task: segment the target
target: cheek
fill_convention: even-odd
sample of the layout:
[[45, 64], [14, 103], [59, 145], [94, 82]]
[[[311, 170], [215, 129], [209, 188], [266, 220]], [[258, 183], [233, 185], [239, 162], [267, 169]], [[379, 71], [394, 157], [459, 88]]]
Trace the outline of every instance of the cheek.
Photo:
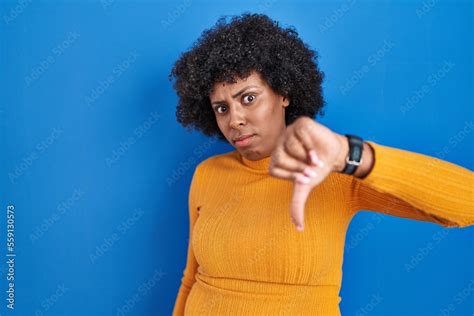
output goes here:
[[252, 117], [254, 121], [264, 125], [268, 125], [268, 123], [273, 121], [274, 120], [275, 112], [274, 114], [271, 106], [259, 106], [254, 112], [252, 116]]
[[274, 106], [269, 106], [264, 108], [260, 114], [260, 119], [267, 128], [270, 128], [275, 125], [278, 125], [282, 118], [282, 114], [277, 105], [272, 105]]
[[217, 124], [219, 128], [222, 132], [226, 132], [225, 131], [224, 127], [225, 125], [222, 119], [220, 117], [219, 120], [216, 116], [215, 120], [216, 119]]
[[220, 118], [218, 119], [215, 115], [215, 117], [218, 127], [223, 135], [227, 138], [228, 136], [228, 125], [224, 118]]

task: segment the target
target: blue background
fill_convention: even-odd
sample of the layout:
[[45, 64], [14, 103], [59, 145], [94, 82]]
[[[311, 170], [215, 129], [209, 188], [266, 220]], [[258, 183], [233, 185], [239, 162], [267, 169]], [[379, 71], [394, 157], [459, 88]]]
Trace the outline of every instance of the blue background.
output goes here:
[[[427, 154], [473, 169], [473, 91], [472, 66], [473, 9], [470, 1], [282, 1], [278, 0], [219, 2], [185, 0], [173, 2], [106, 0], [100, 1], [0, 1], [0, 105], [1, 131], [0, 200], [5, 213], [11, 203], [15, 208], [15, 311], [6, 310], [6, 249], [2, 252], [1, 315], [169, 315], [172, 311], [185, 263], [188, 238], [187, 194], [194, 167], [207, 157], [232, 150], [229, 144], [213, 141], [197, 132], [188, 132], [175, 121], [177, 98], [167, 77], [173, 63], [221, 14], [238, 14], [246, 10], [265, 13], [285, 26], [295, 26], [303, 40], [320, 53], [320, 68], [325, 72], [324, 93], [327, 101], [326, 116], [320, 121], [338, 133], [353, 133], [382, 144]], [[447, 230], [438, 225], [363, 212], [354, 218], [347, 235], [341, 308], [342, 315], [473, 315], [474, 267], [473, 227]], [[0, 226], [2, 239], [6, 243], [6, 215]]]

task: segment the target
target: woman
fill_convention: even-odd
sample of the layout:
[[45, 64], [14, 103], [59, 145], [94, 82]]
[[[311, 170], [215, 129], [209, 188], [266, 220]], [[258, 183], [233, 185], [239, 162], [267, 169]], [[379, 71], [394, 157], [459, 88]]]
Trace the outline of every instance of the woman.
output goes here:
[[293, 28], [284, 29], [264, 15], [243, 14], [228, 21], [221, 18], [213, 28], [206, 30], [196, 44], [177, 61], [171, 72], [179, 98], [177, 118], [183, 126], [196, 128], [209, 136], [216, 136], [231, 143], [237, 150], [208, 158], [197, 166], [192, 179], [189, 196], [190, 235], [187, 262], [173, 315], [340, 315], [339, 304], [345, 234], [351, 219], [359, 210], [371, 210], [396, 216], [435, 223], [448, 227], [465, 227], [474, 224], [474, 210], [471, 191], [473, 180], [471, 171], [439, 159], [363, 140], [355, 135], [340, 135], [313, 120], [314, 115], [321, 114], [324, 103], [321, 88], [323, 73], [318, 69], [316, 53], [301, 41]]

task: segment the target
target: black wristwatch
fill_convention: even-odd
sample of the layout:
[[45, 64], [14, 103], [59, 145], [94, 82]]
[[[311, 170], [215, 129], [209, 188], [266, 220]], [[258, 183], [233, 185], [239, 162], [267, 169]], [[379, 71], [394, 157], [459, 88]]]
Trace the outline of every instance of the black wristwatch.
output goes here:
[[362, 163], [363, 143], [363, 139], [355, 135], [345, 134], [348, 140], [349, 144], [349, 152], [346, 158], [346, 164], [344, 168], [341, 173], [350, 175], [354, 174], [358, 167]]

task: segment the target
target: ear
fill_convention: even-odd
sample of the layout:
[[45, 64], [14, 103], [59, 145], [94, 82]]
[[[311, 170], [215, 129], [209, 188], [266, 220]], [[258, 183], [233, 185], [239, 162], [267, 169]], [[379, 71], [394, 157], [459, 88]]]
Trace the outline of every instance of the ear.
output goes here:
[[289, 106], [290, 102], [289, 98], [287, 97], [283, 97], [282, 102], [283, 100], [283, 107], [285, 107]]

